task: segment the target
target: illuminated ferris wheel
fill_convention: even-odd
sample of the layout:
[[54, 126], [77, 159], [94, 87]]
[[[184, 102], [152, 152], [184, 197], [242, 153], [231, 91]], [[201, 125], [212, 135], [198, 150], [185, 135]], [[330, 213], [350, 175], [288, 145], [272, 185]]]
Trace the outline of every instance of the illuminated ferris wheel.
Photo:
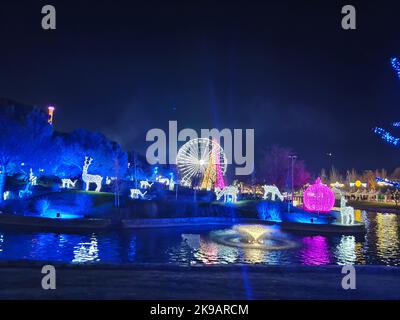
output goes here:
[[216, 141], [205, 138], [191, 139], [179, 149], [177, 157], [177, 165], [181, 178], [181, 185], [192, 187], [199, 185], [202, 189], [206, 189], [210, 190], [213, 186], [223, 187], [224, 184], [222, 176], [226, 173], [227, 165], [227, 159], [224, 151], [220, 145]]

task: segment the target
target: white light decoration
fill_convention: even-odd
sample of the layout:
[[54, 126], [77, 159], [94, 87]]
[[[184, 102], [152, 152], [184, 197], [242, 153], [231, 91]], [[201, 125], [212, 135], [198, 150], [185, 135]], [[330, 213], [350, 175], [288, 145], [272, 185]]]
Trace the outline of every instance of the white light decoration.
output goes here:
[[75, 187], [77, 180], [72, 181], [71, 179], [61, 179], [62, 183], [62, 184], [61, 188], [65, 188], [69, 189]]
[[271, 194], [271, 199], [272, 201], [276, 201], [277, 196], [282, 202], [285, 199], [277, 187], [273, 185], [263, 185], [262, 187], [264, 190], [263, 200], [267, 199], [268, 195]]
[[341, 197], [341, 204], [340, 211], [341, 219], [341, 223], [347, 225], [353, 225], [354, 223], [354, 208], [350, 206], [346, 206], [347, 202], [347, 200], [343, 197]]
[[354, 182], [350, 182], [349, 185], [351, 187], [355, 187], [359, 188], [361, 187], [365, 188], [367, 187], [367, 183], [362, 183], [362, 182], [358, 180]]
[[219, 201], [223, 196], [223, 201], [226, 202], [230, 202], [234, 203], [237, 202], [237, 196], [239, 192], [239, 189], [235, 186], [228, 186], [223, 189], [215, 188], [215, 193], [217, 201]]
[[158, 183], [165, 184], [167, 186], [169, 186], [170, 182], [170, 179], [167, 178], [160, 175], [161, 176], [157, 176], [156, 179], [156, 180]]
[[330, 186], [333, 188], [337, 188], [337, 189], [345, 187], [345, 185], [337, 181], [335, 183], [331, 183]]
[[146, 190], [143, 194], [140, 189], [130, 189], [130, 198], [135, 199], [144, 199], [145, 196], [147, 192]]
[[150, 189], [153, 184], [154, 183], [150, 183], [146, 180], [141, 180], [140, 183], [140, 188], [143, 189]]
[[5, 191], [3, 194], [3, 199], [4, 201], [9, 199], [10, 197], [10, 191]]
[[175, 183], [173, 179], [172, 180], [172, 176], [169, 182], [169, 189], [170, 191], [174, 191]]
[[96, 188], [95, 190], [96, 192], [100, 192], [102, 184], [103, 177], [99, 175], [96, 175], [88, 174], [88, 169], [93, 159], [86, 156], [85, 155], [84, 167], [83, 165], [82, 175], [82, 179], [85, 183], [85, 190], [89, 192], [89, 187], [91, 182], [96, 184]]
[[341, 190], [335, 187], [333, 187], [330, 189], [334, 192], [335, 198], [336, 199], [341, 199], [341, 198], [343, 195]]
[[26, 184], [25, 189], [19, 191], [19, 195], [18, 193], [19, 198], [23, 198], [28, 197], [32, 195], [32, 193], [29, 189], [31, 185], [30, 181], [29, 183]]
[[[214, 141], [206, 138], [200, 138], [196, 139], [193, 139], [184, 144], [179, 150], [177, 156], [177, 166], [179, 170], [181, 185], [184, 186], [192, 186], [192, 181], [198, 181], [201, 183], [203, 179], [210, 162], [210, 159], [215, 158], [221, 171], [221, 175], [225, 175], [227, 168], [227, 158], [224, 151], [220, 145]], [[216, 172], [213, 172], [213, 180], [215, 180]]]
[[31, 169], [30, 167], [29, 182], [30, 182], [32, 186], [36, 186], [37, 184], [37, 178], [33, 173], [32, 167]]
[[110, 185], [112, 182], [113, 181], [117, 179], [116, 177], [108, 177], [107, 175], [106, 180], [106, 185]]

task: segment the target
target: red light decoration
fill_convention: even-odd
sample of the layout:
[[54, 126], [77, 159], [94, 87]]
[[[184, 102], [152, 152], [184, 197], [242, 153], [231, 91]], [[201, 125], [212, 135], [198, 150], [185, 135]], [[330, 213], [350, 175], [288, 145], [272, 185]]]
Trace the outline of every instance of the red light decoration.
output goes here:
[[334, 205], [335, 201], [335, 196], [333, 191], [327, 186], [322, 183], [320, 178], [318, 178], [315, 183], [307, 188], [304, 193], [303, 199], [304, 205], [306, 210], [313, 212], [327, 212], [331, 211]]

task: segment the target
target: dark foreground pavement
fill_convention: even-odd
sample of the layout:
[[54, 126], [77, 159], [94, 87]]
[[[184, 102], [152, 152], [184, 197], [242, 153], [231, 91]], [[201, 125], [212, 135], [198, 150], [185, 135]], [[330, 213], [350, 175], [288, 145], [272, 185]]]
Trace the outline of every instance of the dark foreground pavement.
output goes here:
[[55, 265], [57, 272], [57, 290], [42, 290], [41, 285], [43, 263], [0, 262], [0, 299], [175, 299], [179, 300], [190, 299], [400, 299], [400, 268], [373, 266], [356, 266], [357, 278], [357, 290], [342, 290], [341, 283], [343, 276], [340, 266], [315, 267], [295, 266], [231, 266], [179, 267], [167, 265], [126, 265], [122, 266], [102, 265], [82, 266], [61, 264]]

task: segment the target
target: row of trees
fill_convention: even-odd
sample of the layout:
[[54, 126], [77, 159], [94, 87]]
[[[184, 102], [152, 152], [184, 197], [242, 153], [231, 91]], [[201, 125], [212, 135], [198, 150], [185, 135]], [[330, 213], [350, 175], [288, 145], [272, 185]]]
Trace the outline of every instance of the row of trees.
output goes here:
[[89, 170], [98, 174], [119, 177], [123, 176], [128, 167], [128, 157], [118, 144], [106, 138], [103, 134], [80, 129], [68, 134], [62, 134], [54, 131], [52, 126], [48, 124], [47, 115], [40, 111], [34, 110], [25, 116], [21, 117], [14, 112], [0, 114], [0, 202], [4, 193], [6, 177], [11, 175], [20, 174], [27, 176], [31, 167], [35, 176], [51, 175], [63, 178], [71, 178], [81, 175], [84, 157], [88, 156], [94, 159]]
[[[290, 156], [295, 155], [291, 149], [275, 145], [265, 151], [260, 162], [260, 166], [257, 171], [257, 179], [259, 183], [275, 184], [281, 190], [289, 189], [291, 185], [292, 173], [292, 165]], [[297, 189], [310, 182], [311, 178], [311, 174], [306, 168], [304, 161], [300, 159], [296, 159], [293, 163], [293, 180], [294, 188]]]
[[376, 177], [387, 178], [393, 180], [400, 180], [400, 167], [396, 168], [393, 172], [389, 174], [385, 169], [375, 170], [366, 170], [362, 172], [357, 172], [355, 169], [347, 170], [344, 175], [335, 168], [333, 166], [329, 172], [324, 169], [321, 170], [320, 176], [323, 182], [327, 184], [339, 182], [349, 185], [351, 183], [353, 183], [358, 180], [363, 183], [367, 183], [370, 189], [375, 190], [378, 186], [376, 181]]
[[[262, 183], [274, 184], [279, 188], [284, 190], [290, 188], [291, 184], [291, 163], [290, 156], [294, 154], [292, 150], [288, 148], [277, 146], [273, 146], [264, 152], [260, 166], [257, 172], [257, 182]], [[375, 177], [387, 178], [393, 180], [400, 180], [400, 167], [396, 168], [392, 173], [388, 173], [385, 169], [375, 170], [366, 170], [362, 172], [358, 172], [354, 169], [348, 170], [344, 173], [339, 172], [336, 168], [332, 167], [328, 173], [325, 169], [322, 169], [319, 175], [325, 184], [329, 184], [338, 182], [348, 185], [359, 180], [363, 183], [367, 183], [369, 189], [376, 190], [378, 187]], [[305, 167], [304, 161], [297, 159], [294, 161], [293, 176], [294, 188], [297, 189], [312, 181], [311, 174]]]

